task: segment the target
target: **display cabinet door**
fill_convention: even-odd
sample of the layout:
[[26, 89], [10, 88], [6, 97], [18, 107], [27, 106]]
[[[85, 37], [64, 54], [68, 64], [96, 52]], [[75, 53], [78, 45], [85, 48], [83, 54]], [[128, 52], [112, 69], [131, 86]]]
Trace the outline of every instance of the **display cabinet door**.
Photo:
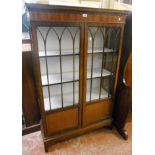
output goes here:
[[85, 33], [86, 38], [85, 57], [85, 76], [84, 74], [85, 91], [86, 95], [84, 99], [84, 124], [90, 124], [110, 116], [112, 111], [112, 101], [114, 93], [114, 84], [116, 81], [116, 72], [118, 65], [118, 56], [120, 52], [120, 44], [121, 28], [119, 27], [110, 26], [106, 25], [94, 26], [90, 25], [85, 27], [86, 31], [85, 30], [86, 34]]
[[54, 25], [48, 25], [44, 26], [38, 25], [36, 27], [37, 49], [35, 53], [38, 57], [37, 61], [39, 61], [38, 66], [40, 73], [40, 95], [42, 99], [41, 103], [45, 121], [46, 125], [47, 133], [51, 134], [54, 133], [74, 128], [78, 127], [80, 124], [80, 116], [81, 98], [80, 94], [82, 94], [82, 89], [80, 85], [82, 84], [82, 79], [80, 78], [82, 74], [82, 67], [79, 66], [82, 65], [82, 50], [81, 52], [82, 47], [81, 43], [82, 27], [79, 25], [74, 26], [62, 24], [58, 26]]

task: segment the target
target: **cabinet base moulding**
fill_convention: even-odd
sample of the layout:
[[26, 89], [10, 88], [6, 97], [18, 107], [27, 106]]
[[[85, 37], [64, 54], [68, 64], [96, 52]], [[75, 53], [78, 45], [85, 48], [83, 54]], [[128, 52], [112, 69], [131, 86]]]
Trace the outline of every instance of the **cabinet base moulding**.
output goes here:
[[74, 137], [80, 136], [81, 135], [92, 131], [103, 127], [110, 126], [111, 126], [112, 122], [113, 119], [111, 118], [107, 118], [109, 119], [106, 119], [102, 121], [100, 121], [96, 123], [91, 124], [91, 125], [86, 126], [79, 128], [81, 127], [74, 129], [70, 130], [67, 132], [66, 130], [66, 132], [55, 135], [49, 137], [45, 137], [44, 135], [42, 123], [41, 124], [41, 128], [43, 140], [44, 144], [45, 152], [48, 152], [48, 148], [52, 145], [57, 144], [55, 143], [61, 142], [65, 140], [70, 139]]

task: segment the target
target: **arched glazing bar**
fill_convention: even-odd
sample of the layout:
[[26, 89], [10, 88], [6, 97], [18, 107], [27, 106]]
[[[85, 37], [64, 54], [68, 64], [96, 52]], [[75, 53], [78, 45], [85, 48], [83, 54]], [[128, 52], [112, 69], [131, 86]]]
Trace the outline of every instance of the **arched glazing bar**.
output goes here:
[[[102, 55], [101, 71], [100, 87], [99, 92], [99, 100], [101, 100], [101, 91], [103, 79], [103, 70], [106, 60], [106, 58], [104, 52], [105, 45], [107, 38], [107, 34], [108, 28], [104, 27], [101, 27], [100, 30], [101, 33], [103, 38], [103, 42]], [[105, 29], [105, 32], [102, 30]]]
[[94, 35], [92, 32], [90, 28], [88, 28], [88, 30], [91, 36], [92, 40], [92, 51], [91, 64], [91, 77], [90, 81], [91, 79], [90, 88], [90, 100], [89, 101], [91, 102], [92, 86], [92, 80], [93, 72], [93, 68], [94, 54], [94, 43], [95, 37], [99, 29], [98, 27], [95, 32], [94, 31]]
[[39, 27], [38, 30], [42, 37], [44, 44], [45, 53], [46, 67], [47, 76], [47, 80], [48, 86], [47, 84], [49, 97], [50, 111], [51, 109], [51, 95], [50, 88], [49, 83], [50, 85], [49, 80], [49, 74], [48, 69], [47, 54], [46, 45], [47, 41], [46, 43], [48, 36], [49, 33], [52, 29], [53, 31], [57, 37], [58, 41], [59, 41], [59, 45], [60, 59], [60, 71], [61, 85], [61, 95], [62, 107], [63, 109], [63, 94], [62, 79], [62, 64], [61, 49], [61, 39], [64, 32], [66, 28], [66, 27], [64, 28], [60, 36], [59, 35], [55, 29], [53, 28], [55, 27], [50, 27], [47, 31], [46, 36], [45, 34], [45, 39], [44, 37], [40, 30], [39, 31]]
[[41, 36], [41, 37], [43, 41], [45, 52], [45, 56], [46, 68], [47, 80], [48, 86], [47, 84], [49, 97], [48, 100], [49, 98], [49, 105], [51, 111], [51, 99], [50, 92], [49, 79], [48, 67], [47, 56], [46, 46], [46, 42], [47, 36], [50, 30], [50, 27], [48, 30], [46, 34], [45, 39], [39, 28], [37, 28], [38, 31]]
[[[111, 97], [111, 92], [113, 84], [114, 75], [113, 70], [114, 62], [117, 61], [117, 59], [114, 61], [114, 57], [116, 53], [117, 50], [118, 52], [117, 46], [119, 45], [118, 42], [119, 40], [118, 35], [120, 31], [120, 28], [109, 27], [105, 26], [100, 26], [102, 27], [90, 27], [89, 26], [88, 31], [92, 39], [91, 46], [92, 44], [91, 51], [92, 49], [91, 62], [91, 69], [90, 88], [90, 92], [89, 101], [91, 104], [92, 98], [92, 93], [94, 88], [92, 87], [93, 73], [94, 56], [95, 44], [94, 46], [95, 38], [96, 37], [98, 37], [97, 33], [101, 35], [103, 40], [102, 41], [100, 40], [103, 46], [102, 45], [101, 60], [101, 68], [100, 77], [97, 78], [100, 78], [99, 85], [99, 91], [98, 96], [99, 94], [99, 100], [103, 99], [102, 98], [102, 88], [103, 86], [106, 92], [107, 90], [107, 97]], [[109, 76], [105, 74], [106, 77], [104, 77], [104, 69], [105, 69], [109, 72]], [[110, 52], [104, 50], [107, 48], [108, 48]], [[108, 61], [107, 59], [108, 57]], [[96, 31], [93, 31], [94, 30]], [[116, 63], [117, 65], [117, 62]], [[116, 65], [115, 66], [116, 68]]]
[[[72, 34], [71, 30], [67, 27], [68, 32], [69, 32], [72, 39], [73, 45], [73, 105], [75, 105], [75, 42], [76, 36], [79, 31], [79, 30], [78, 28], [74, 35]], [[79, 102], [79, 97], [78, 99], [78, 104]]]
[[[60, 73], [61, 83], [60, 81], [61, 87], [61, 98], [62, 108], [64, 107], [63, 92], [63, 85], [62, 68], [62, 46], [61, 48], [62, 44], [62, 37], [66, 30], [67, 31], [68, 31], [70, 35], [72, 40], [73, 56], [73, 106], [75, 103], [75, 40], [77, 35], [79, 31], [79, 28], [76, 30], [74, 34], [72, 33], [70, 28], [68, 27], [60, 27], [64, 29], [62, 30], [61, 34], [60, 32], [58, 33], [56, 28], [58, 27], [49, 27], [45, 35], [43, 36], [42, 32], [41, 32], [38, 27], [38, 31], [40, 35], [43, 40], [44, 47], [45, 53], [46, 66], [47, 80], [47, 84], [49, 97], [50, 111], [51, 109], [51, 94], [50, 90], [51, 92], [49, 85], [51, 85], [49, 81], [49, 74], [48, 67], [47, 56], [48, 58], [47, 53], [47, 49], [46, 51], [47, 47], [46, 47], [48, 36], [50, 31], [52, 30], [57, 37], [59, 44], [59, 48], [60, 64]], [[78, 101], [79, 103], [79, 98]]]

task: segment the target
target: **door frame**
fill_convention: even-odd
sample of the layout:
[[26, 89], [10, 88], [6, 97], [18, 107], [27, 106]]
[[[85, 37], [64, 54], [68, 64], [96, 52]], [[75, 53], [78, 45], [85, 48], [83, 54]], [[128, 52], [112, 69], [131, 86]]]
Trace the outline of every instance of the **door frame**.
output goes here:
[[[117, 64], [115, 73], [115, 77], [113, 87], [113, 91], [112, 98], [110, 99], [107, 98], [99, 101], [95, 101], [90, 105], [95, 104], [99, 104], [100, 106], [100, 103], [107, 102], [108, 99], [112, 106], [107, 109], [111, 112], [111, 118], [112, 116], [114, 103], [115, 101], [115, 96], [114, 96], [116, 92], [117, 83], [118, 79], [118, 75], [120, 63], [120, 61], [122, 50], [123, 37], [124, 27], [124, 23], [109, 23], [103, 22], [105, 23], [91, 22], [85, 22], [84, 25], [84, 57], [84, 67], [83, 72], [84, 70], [83, 79], [83, 97], [82, 118], [82, 127], [84, 127], [89, 125], [91, 125], [86, 122], [86, 111], [88, 104], [86, 104], [86, 100], [87, 82], [87, 64], [88, 52], [87, 54], [88, 48], [88, 27], [90, 26], [99, 27], [103, 26], [112, 27], [119, 27], [121, 29], [120, 36], [119, 49], [117, 59]], [[97, 121], [93, 123], [97, 123], [99, 121]]]
[[79, 96], [78, 115], [78, 127], [76, 128], [80, 128], [82, 124], [81, 120], [82, 112], [82, 108], [83, 102], [82, 104], [83, 98], [83, 56], [83, 49], [84, 43], [83, 45], [84, 35], [84, 26], [82, 22], [80, 23], [76, 21], [70, 22], [53, 22], [55, 21], [49, 22], [45, 22], [39, 21], [41, 22], [35, 21], [31, 21], [30, 28], [32, 36], [32, 52], [33, 66], [35, 81], [36, 86], [37, 90], [37, 96], [41, 113], [41, 117], [44, 130], [43, 129], [45, 138], [47, 136], [53, 135], [53, 134], [48, 132], [47, 129], [47, 127], [46, 116], [50, 114], [59, 112], [71, 109], [75, 109], [77, 107], [64, 107], [63, 109], [59, 108], [61, 109], [52, 110], [48, 112], [45, 112], [44, 107], [44, 100], [42, 87], [40, 67], [38, 47], [37, 34], [37, 27], [40, 26], [58, 26], [62, 27], [64, 26], [71, 27], [75, 26], [80, 27], [80, 35], [79, 42], [80, 46], [79, 47], [80, 51], [79, 62]]

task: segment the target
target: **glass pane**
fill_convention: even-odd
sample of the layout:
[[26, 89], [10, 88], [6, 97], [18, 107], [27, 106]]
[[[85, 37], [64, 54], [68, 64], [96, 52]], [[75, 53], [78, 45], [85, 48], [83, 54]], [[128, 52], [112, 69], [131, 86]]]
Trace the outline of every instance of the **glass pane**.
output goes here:
[[63, 93], [64, 91], [63, 97], [64, 103], [64, 107], [71, 106], [75, 105], [79, 103], [79, 82], [73, 82], [75, 83], [71, 82], [73, 83], [67, 83], [63, 84]]
[[91, 80], [87, 80], [87, 94], [86, 98], [87, 102], [90, 102], [92, 100], [99, 100], [99, 95], [101, 92], [100, 99], [102, 99], [106, 98], [110, 95], [108, 95], [109, 87], [109, 78], [107, 78], [107, 81], [104, 77], [102, 80], [101, 89], [100, 91], [100, 86], [101, 78], [95, 78], [97, 79], [92, 79], [92, 86], [91, 97], [90, 94], [90, 88]]
[[44, 105], [45, 109], [45, 111], [47, 111], [60, 108], [62, 107], [62, 103], [61, 92], [61, 86], [60, 84], [58, 85], [49, 86], [50, 90], [50, 93], [48, 93], [48, 87], [43, 87]]
[[112, 93], [114, 80], [117, 64], [117, 59], [119, 47], [120, 32], [120, 28], [100, 27], [89, 27], [88, 30], [88, 49], [87, 70], [87, 90], [86, 101], [89, 103], [94, 100], [99, 100], [107, 98], [112, 96]]
[[[62, 57], [62, 82], [72, 81], [75, 80], [79, 80], [79, 56], [68, 56], [66, 57]], [[73, 58], [74, 60], [74, 65], [73, 64]], [[74, 69], [73, 67], [75, 65]]]
[[80, 35], [79, 37], [80, 32], [78, 31], [80, 31], [79, 27], [38, 27], [37, 30], [38, 49], [40, 62], [40, 68], [42, 85], [43, 91], [45, 110], [45, 111], [76, 105], [74, 104], [79, 104], [79, 58], [80, 50], [79, 52], [80, 42]]

